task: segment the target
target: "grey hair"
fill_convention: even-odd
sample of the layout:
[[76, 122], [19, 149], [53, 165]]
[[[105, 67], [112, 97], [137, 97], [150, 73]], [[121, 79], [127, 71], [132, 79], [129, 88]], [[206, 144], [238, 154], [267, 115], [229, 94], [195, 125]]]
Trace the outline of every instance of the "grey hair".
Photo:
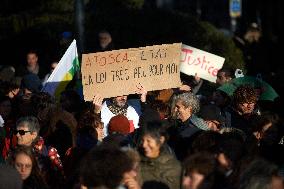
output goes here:
[[196, 114], [200, 109], [200, 104], [199, 100], [195, 94], [188, 92], [184, 92], [186, 93], [175, 94], [172, 99], [171, 104], [171, 110], [173, 111], [177, 102], [180, 101], [185, 108], [191, 107], [192, 109], [192, 114]]
[[40, 127], [40, 126], [39, 122], [37, 118], [33, 116], [29, 116], [25, 117], [22, 117], [17, 120], [16, 124], [17, 128], [20, 126], [26, 125], [24, 126], [28, 127], [29, 131], [34, 132], [35, 132], [39, 133]]

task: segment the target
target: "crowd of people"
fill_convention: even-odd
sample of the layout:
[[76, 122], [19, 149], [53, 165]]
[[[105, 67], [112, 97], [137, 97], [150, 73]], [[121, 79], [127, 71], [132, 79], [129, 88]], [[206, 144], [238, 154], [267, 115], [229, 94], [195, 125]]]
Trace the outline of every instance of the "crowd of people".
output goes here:
[[[284, 167], [284, 139], [283, 118], [273, 109], [263, 105], [256, 90], [250, 85], [239, 85], [231, 96], [217, 87], [230, 82], [234, 77], [234, 72], [226, 67], [219, 70], [217, 75], [216, 86], [210, 95], [202, 95], [203, 80], [196, 75], [192, 76], [181, 75], [182, 85], [178, 88], [155, 91], [149, 91], [138, 82], [136, 94], [103, 99], [101, 94], [96, 93], [92, 102], [85, 102], [72, 86], [63, 91], [58, 100], [48, 94], [40, 90], [45, 81], [45, 75], [38, 63], [38, 56], [34, 50], [27, 53], [27, 66], [15, 69], [11, 66], [6, 66], [0, 69], [0, 163], [0, 189], [10, 188], [41, 189], [55, 188], [82, 189], [223, 189], [284, 189]], [[110, 48], [111, 38], [109, 32], [103, 31], [98, 35], [104, 43], [101, 50]], [[51, 71], [56, 64], [52, 63]], [[273, 105], [277, 101], [269, 101]]]

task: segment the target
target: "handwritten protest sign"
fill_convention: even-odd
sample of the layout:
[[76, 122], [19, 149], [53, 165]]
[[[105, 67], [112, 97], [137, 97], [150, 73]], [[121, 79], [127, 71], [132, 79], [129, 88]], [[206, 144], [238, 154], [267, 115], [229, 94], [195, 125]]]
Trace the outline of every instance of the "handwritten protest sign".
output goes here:
[[116, 50], [111, 51], [87, 54], [83, 54], [82, 59], [82, 65], [81, 69], [82, 73], [82, 79], [84, 98], [87, 101], [93, 100], [94, 94], [98, 93], [105, 98], [123, 95], [134, 94], [138, 83], [140, 83], [149, 91], [154, 90], [158, 90], [177, 87], [181, 85], [179, 67], [180, 61], [181, 43], [176, 43], [174, 44], [167, 44], [151, 46], [136, 48]]
[[221, 69], [225, 60], [224, 58], [204, 51], [198, 49], [193, 47], [188, 46], [183, 44], [182, 47], [180, 71], [188, 75], [193, 75], [193, 77], [196, 73], [199, 77], [212, 82], [216, 82], [218, 69]]

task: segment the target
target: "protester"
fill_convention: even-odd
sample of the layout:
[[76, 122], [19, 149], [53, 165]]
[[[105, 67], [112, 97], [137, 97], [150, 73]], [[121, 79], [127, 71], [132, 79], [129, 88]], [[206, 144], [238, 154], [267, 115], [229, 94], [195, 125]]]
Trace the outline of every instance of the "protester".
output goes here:
[[[190, 76], [180, 73], [182, 86], [174, 88], [148, 92], [140, 83], [136, 86], [135, 94], [127, 95], [123, 92], [118, 96], [104, 100], [99, 91], [95, 91], [94, 99], [86, 103], [73, 87], [73, 82], [69, 83], [58, 101], [47, 93], [41, 92], [43, 67], [38, 62], [38, 56], [36, 52], [32, 51], [27, 54], [27, 66], [15, 71], [24, 78], [14, 78], [15, 72], [9, 65], [0, 69], [0, 139], [1, 163], [10, 163], [16, 170], [12, 171], [4, 167], [0, 167], [0, 189], [18, 187], [23, 179], [24, 188], [37, 188], [128, 189], [262, 189], [283, 189], [284, 158], [282, 154], [284, 133], [282, 117], [275, 114], [273, 106], [270, 106], [270, 112], [266, 114], [267, 106], [258, 106], [260, 102], [254, 89], [250, 86], [239, 86], [231, 97], [198, 76]], [[225, 62], [224, 68], [218, 70], [216, 84], [220, 86], [230, 82], [233, 78], [244, 74], [235, 71], [235, 75]], [[107, 31], [100, 31], [98, 38], [99, 42], [96, 48], [97, 52], [114, 50], [111, 34]], [[247, 42], [251, 49], [261, 39], [257, 32], [249, 31], [246, 36]], [[66, 45], [73, 39], [69, 32], [64, 40]], [[215, 90], [211, 97], [211, 88]], [[46, 79], [50, 76], [51, 72], [46, 75]], [[266, 160], [256, 159], [257, 156]], [[4, 176], [2, 169], [7, 172]], [[11, 179], [15, 180], [14, 187]], [[244, 55], [249, 58], [250, 53]], [[56, 64], [52, 64], [52, 70]]]
[[1, 81], [0, 79], [0, 94], [3, 95], [7, 96], [12, 99], [15, 97], [17, 97], [20, 92], [21, 78], [17, 77], [15, 77], [10, 80], [12, 81]]
[[98, 44], [96, 48], [95, 49], [96, 52], [98, 52], [114, 50], [114, 45], [112, 41], [112, 37], [110, 33], [106, 30], [101, 30], [98, 34]]
[[206, 105], [202, 107], [199, 113], [199, 115], [206, 123], [209, 129], [215, 131], [219, 131], [225, 123], [225, 118], [221, 115], [221, 111], [220, 108], [215, 105], [209, 104], [211, 105]]
[[23, 89], [23, 93], [26, 94], [41, 92], [40, 91], [42, 87], [42, 84], [40, 79], [37, 75], [33, 73], [29, 73], [29, 74], [24, 75], [21, 82], [21, 88]]
[[171, 104], [172, 121], [173, 121], [172, 125], [169, 129], [170, 135], [171, 135], [170, 139], [169, 144], [174, 150], [179, 160], [183, 160], [187, 155], [188, 148], [190, 147], [193, 140], [195, 136], [203, 130], [210, 130], [206, 124], [202, 119], [197, 117], [195, 114], [199, 111], [200, 107], [199, 100], [194, 94], [187, 92], [184, 93], [177, 94], [173, 96]]
[[224, 122], [223, 127], [231, 127], [231, 120], [230, 115], [227, 111], [228, 106], [229, 107], [231, 103], [231, 99], [226, 93], [222, 91], [217, 89], [217, 90], [213, 92], [213, 94], [211, 98], [211, 103], [219, 107], [221, 112], [221, 114], [224, 118], [225, 120], [225, 124]]
[[209, 131], [205, 131], [201, 133], [196, 137], [192, 143], [191, 147], [190, 154], [200, 152], [207, 152], [218, 155], [217, 154], [219, 153], [219, 146], [221, 142], [222, 144], [222, 136], [220, 133], [210, 130]]
[[181, 168], [180, 163], [176, 159], [173, 154], [172, 155], [166, 146], [167, 138], [167, 134], [166, 129], [161, 122], [149, 122], [142, 127], [141, 139], [141, 169], [143, 184], [143, 188], [150, 188], [154, 186], [151, 184], [157, 184], [159, 183], [166, 186], [171, 189], [179, 188], [180, 184]]
[[54, 186], [56, 188], [60, 187], [63, 181], [63, 169], [61, 160], [56, 149], [52, 147], [47, 147], [42, 137], [39, 136], [40, 125], [36, 117], [28, 116], [30, 117], [23, 117], [18, 120], [16, 124], [16, 129], [13, 133], [17, 136], [18, 142], [17, 140], [19, 146], [25, 146], [33, 148], [34, 154], [35, 155], [41, 172], [44, 172], [45, 179], [50, 186]]
[[39, 60], [38, 53], [34, 50], [30, 50], [26, 55], [26, 65], [21, 65], [17, 68], [16, 69], [16, 75], [22, 77], [25, 75], [30, 74], [34, 74], [38, 76], [41, 80], [43, 78], [45, 74], [44, 72], [45, 70], [39, 65], [38, 60]]
[[[116, 115], [121, 115], [119, 114], [126, 116], [130, 123], [131, 132], [134, 131], [134, 128], [138, 128], [139, 116], [135, 108], [127, 103], [127, 96], [120, 96], [109, 99], [111, 100], [106, 100], [103, 104], [103, 99], [100, 95], [96, 94], [94, 98], [93, 103], [95, 107], [95, 112], [100, 112], [101, 114], [101, 119], [104, 124], [104, 132], [105, 136], [107, 136], [108, 124], [111, 118], [115, 116]], [[146, 101], [147, 92], [145, 88], [140, 84], [135, 87], [137, 87], [137, 91], [136, 92], [141, 95], [140, 99], [142, 103], [145, 103]]]
[[224, 183], [223, 175], [218, 172], [218, 168], [216, 160], [213, 154], [202, 152], [201, 153], [197, 153], [190, 156], [189, 157], [189, 158], [185, 160], [184, 165], [184, 172], [182, 182], [182, 188], [185, 189], [202, 189], [200, 188], [209, 189], [220, 189], [225, 188], [223, 181]]
[[81, 115], [78, 125], [77, 138], [77, 147], [88, 149], [90, 149], [102, 141], [104, 137], [103, 128], [104, 127], [99, 116], [98, 115], [91, 112], [85, 112], [85, 113]]
[[[119, 188], [126, 189], [127, 187], [130, 189], [140, 189], [139, 184], [135, 182], [136, 172], [133, 170], [134, 166], [134, 162], [126, 153], [121, 150], [117, 148], [100, 146], [89, 152], [82, 162], [80, 171], [81, 183], [81, 188], [86, 188], [102, 189], [100, 188], [109, 189], [114, 189]], [[128, 181], [130, 182], [131, 178], [131, 183], [126, 182]]]
[[231, 122], [231, 127], [237, 128], [242, 130], [243, 131], [247, 134], [251, 134], [251, 121], [254, 117], [259, 115], [260, 113], [256, 106], [257, 104], [257, 95], [254, 89], [250, 86], [246, 85], [241, 85], [243, 86], [240, 86], [235, 90], [233, 95], [232, 106], [228, 111], [230, 113], [231, 119], [230, 124]]
[[222, 140], [218, 145], [218, 151], [216, 155], [217, 160], [219, 165], [219, 169], [224, 175], [225, 176], [224, 181], [225, 182], [233, 188], [236, 188], [236, 184], [238, 177], [238, 173], [241, 160], [244, 158], [245, 150], [245, 142], [241, 136], [237, 133], [229, 132], [227, 132], [222, 134]]
[[32, 148], [24, 146], [20, 147], [17, 147], [13, 153], [10, 162], [17, 170], [20, 174], [23, 181], [23, 189], [31, 189], [29, 188], [38, 189], [43, 189], [47, 188], [47, 187], [39, 169], [38, 164], [34, 155], [33, 152]]
[[[128, 119], [124, 115], [120, 114], [111, 118], [109, 122], [108, 129], [108, 134], [120, 133], [121, 134], [126, 135], [130, 133], [131, 131], [131, 127]], [[135, 128], [132, 128], [132, 133], [134, 129]]]
[[42, 86], [44, 86], [50, 76], [58, 64], [58, 62], [52, 62], [50, 65], [50, 72], [46, 74], [42, 81]]
[[141, 159], [139, 153], [134, 149], [128, 147], [124, 147], [120, 149], [127, 154], [126, 155], [131, 159], [131, 162], [133, 162], [133, 166], [132, 169], [133, 173], [129, 175], [127, 174], [124, 176], [123, 181], [124, 185], [129, 189], [136, 189], [141, 188], [142, 183], [141, 172], [141, 167], [140, 163]]
[[228, 82], [234, 78], [234, 71], [232, 69], [228, 68], [220, 68], [222, 69], [218, 70], [217, 75], [217, 77], [216, 81], [217, 85], [222, 85]]

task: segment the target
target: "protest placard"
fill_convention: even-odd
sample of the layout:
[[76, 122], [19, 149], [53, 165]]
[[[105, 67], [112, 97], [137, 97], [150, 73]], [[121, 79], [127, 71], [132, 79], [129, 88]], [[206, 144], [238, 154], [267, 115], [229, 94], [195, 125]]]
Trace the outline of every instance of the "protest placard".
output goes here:
[[182, 44], [181, 62], [180, 67], [180, 71], [188, 75], [193, 75], [193, 76], [197, 73], [198, 77], [212, 82], [216, 82], [218, 69], [221, 69], [224, 63], [225, 59], [222, 57], [209, 53], [193, 47]]
[[131, 94], [135, 94], [136, 86], [140, 83], [145, 87], [147, 91], [158, 90], [178, 87], [181, 85], [179, 68], [180, 61], [181, 43], [176, 43], [172, 44], [167, 44], [151, 46], [136, 48], [116, 50], [104, 52], [93, 53], [87, 54], [83, 54], [82, 59], [82, 65], [81, 69], [82, 75], [82, 80], [84, 99], [88, 101], [92, 100], [95, 94], [99, 94], [105, 98]]

